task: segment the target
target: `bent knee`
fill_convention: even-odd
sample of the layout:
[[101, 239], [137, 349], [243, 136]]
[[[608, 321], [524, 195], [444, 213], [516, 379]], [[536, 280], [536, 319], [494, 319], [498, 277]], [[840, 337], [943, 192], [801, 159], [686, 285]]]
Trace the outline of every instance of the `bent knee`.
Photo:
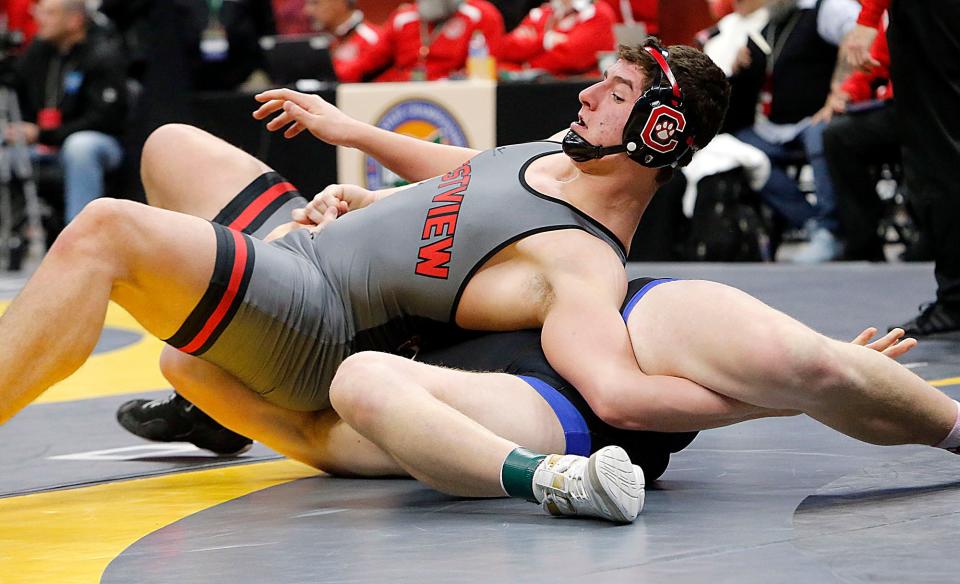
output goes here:
[[165, 152], [175, 149], [191, 136], [201, 131], [187, 124], [173, 123], [169, 123], [161, 126], [152, 131], [144, 143], [141, 154], [141, 164], [144, 165], [148, 164]]
[[66, 137], [61, 147], [61, 153], [63, 157], [80, 156], [84, 156], [93, 152], [102, 136], [101, 134], [89, 131], [81, 131], [73, 133]]
[[50, 254], [65, 254], [78, 253], [87, 258], [95, 258], [114, 247], [123, 244], [123, 235], [137, 219], [135, 209], [138, 204], [131, 201], [104, 197], [93, 200], [65, 227], [50, 250]]
[[159, 363], [161, 372], [166, 379], [176, 388], [194, 377], [196, 368], [195, 364], [196, 358], [182, 352], [170, 346], [164, 346], [160, 356]]
[[369, 423], [385, 415], [389, 409], [388, 401], [395, 393], [390, 386], [403, 374], [395, 360], [400, 358], [388, 354], [369, 351], [351, 355], [340, 364], [330, 386], [330, 402], [335, 411], [352, 425]]

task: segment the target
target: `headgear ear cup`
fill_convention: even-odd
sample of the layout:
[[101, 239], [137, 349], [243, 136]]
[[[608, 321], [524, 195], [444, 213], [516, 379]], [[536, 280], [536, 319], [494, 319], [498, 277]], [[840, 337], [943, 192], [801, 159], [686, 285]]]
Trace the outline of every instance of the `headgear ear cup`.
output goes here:
[[630, 158], [644, 166], [654, 168], [676, 166], [693, 145], [693, 133], [684, 113], [682, 92], [667, 62], [668, 52], [650, 38], [643, 48], [655, 59], [658, 67], [652, 84], [636, 102], [624, 128], [623, 143]]

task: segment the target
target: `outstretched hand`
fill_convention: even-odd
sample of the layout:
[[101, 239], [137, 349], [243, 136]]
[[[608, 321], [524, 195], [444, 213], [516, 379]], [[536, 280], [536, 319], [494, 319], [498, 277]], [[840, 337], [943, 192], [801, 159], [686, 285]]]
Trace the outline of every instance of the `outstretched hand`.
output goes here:
[[256, 95], [254, 99], [263, 104], [251, 114], [258, 120], [265, 120], [274, 114], [278, 114], [265, 125], [271, 133], [283, 129], [284, 138], [293, 138], [306, 130], [319, 139], [331, 144], [348, 146], [351, 130], [355, 121], [318, 95], [306, 94], [285, 88], [268, 90]]
[[917, 340], [912, 338], [903, 338], [905, 333], [903, 329], [895, 328], [882, 337], [872, 342], [868, 342], [875, 336], [878, 331], [875, 327], [868, 327], [853, 339], [851, 343], [869, 348], [877, 351], [893, 359], [897, 359], [918, 345]]

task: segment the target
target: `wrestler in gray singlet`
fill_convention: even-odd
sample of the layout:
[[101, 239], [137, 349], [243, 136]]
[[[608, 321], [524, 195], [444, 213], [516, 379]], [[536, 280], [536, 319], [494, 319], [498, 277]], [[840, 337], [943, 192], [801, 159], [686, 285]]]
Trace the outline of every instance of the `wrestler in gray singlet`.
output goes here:
[[328, 387], [338, 366], [349, 354], [363, 350], [397, 351], [414, 342], [430, 347], [447, 341], [457, 329], [453, 321], [459, 299], [470, 277], [491, 257], [506, 246], [532, 234], [557, 229], [582, 229], [606, 241], [625, 262], [625, 250], [609, 230], [568, 204], [533, 190], [522, 176], [533, 159], [562, 151], [556, 142], [536, 142], [483, 151], [461, 167], [364, 208], [346, 214], [314, 236], [303, 229], [269, 244], [214, 223], [218, 241], [217, 262], [208, 292], [168, 344], [221, 366], [273, 403], [298, 411], [329, 408]]

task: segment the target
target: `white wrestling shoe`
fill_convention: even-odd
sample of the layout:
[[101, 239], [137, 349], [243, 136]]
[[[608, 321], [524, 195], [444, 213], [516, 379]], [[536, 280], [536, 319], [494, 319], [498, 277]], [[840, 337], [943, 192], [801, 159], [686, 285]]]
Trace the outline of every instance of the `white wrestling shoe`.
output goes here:
[[633, 465], [625, 451], [617, 446], [606, 446], [588, 458], [576, 455], [551, 455], [546, 457], [535, 472], [533, 481], [535, 494], [542, 502], [543, 508], [552, 515], [576, 515], [602, 518], [619, 523], [629, 523], [635, 520], [642, 508], [644, 500], [644, 476], [640, 467]]

